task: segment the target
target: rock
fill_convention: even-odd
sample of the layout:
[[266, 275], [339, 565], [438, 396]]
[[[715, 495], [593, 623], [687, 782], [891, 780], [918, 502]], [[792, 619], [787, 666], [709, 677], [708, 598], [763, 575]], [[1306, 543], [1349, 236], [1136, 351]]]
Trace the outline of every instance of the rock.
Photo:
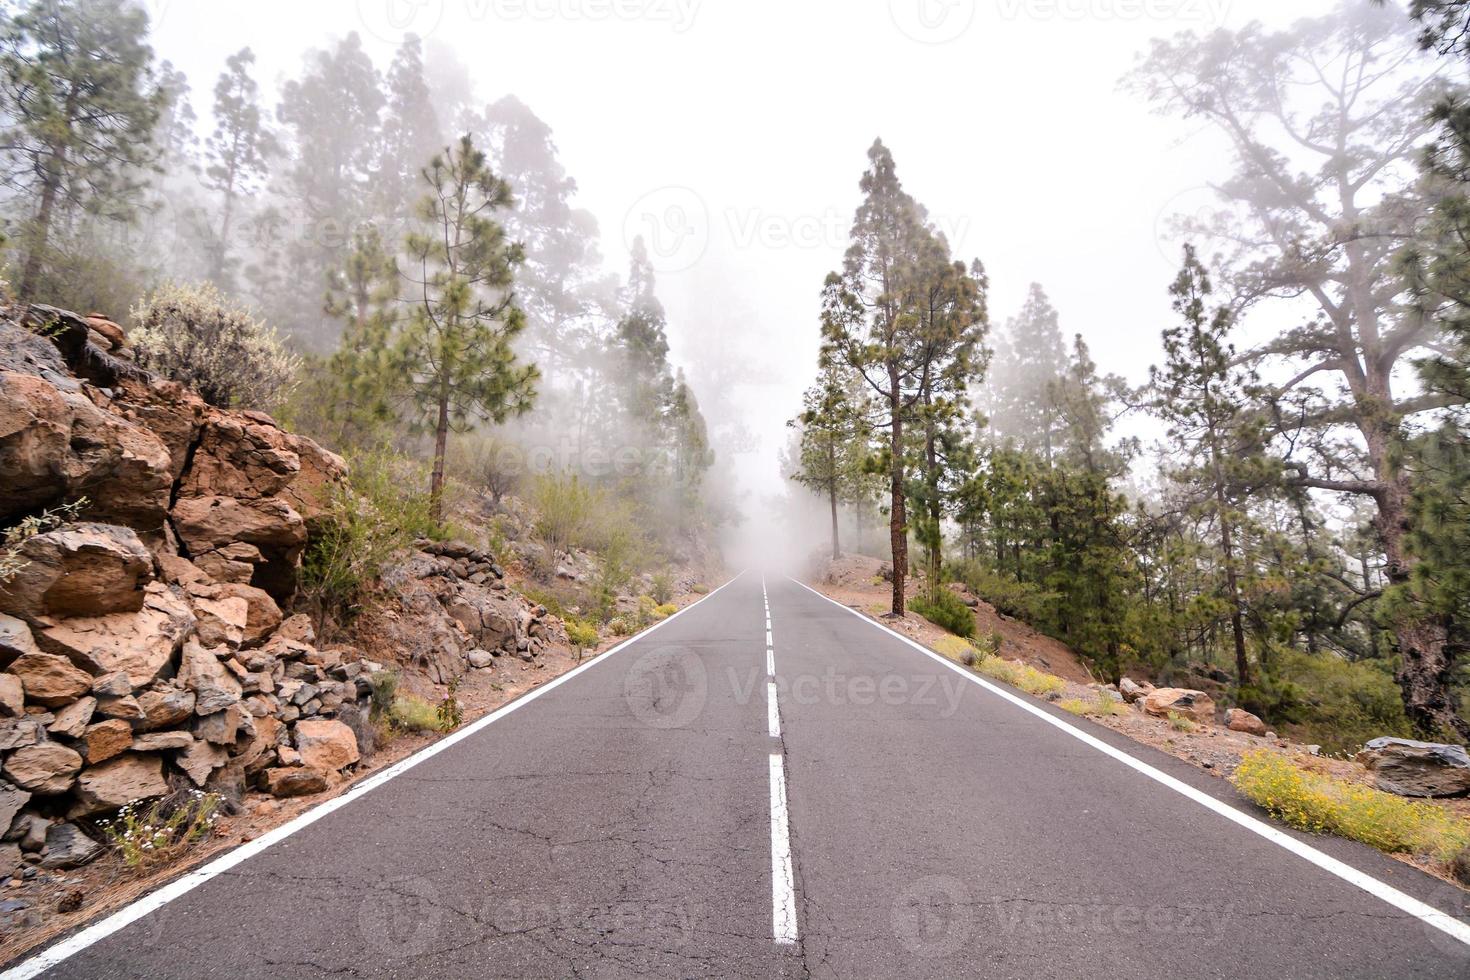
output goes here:
[[264, 771], [264, 781], [267, 791], [277, 797], [291, 797], [316, 794], [328, 788], [327, 777], [322, 773], [312, 768], [272, 768]]
[[80, 523], [30, 537], [21, 544], [20, 553], [25, 562], [0, 591], [0, 610], [33, 623], [46, 616], [90, 616], [141, 610], [144, 600], [144, 588], [153, 578], [153, 563], [151, 555], [131, 528], [95, 523]]
[[338, 720], [301, 720], [295, 724], [295, 745], [305, 766], [327, 773], [334, 773], [358, 761], [360, 757], [356, 737], [351, 728]]
[[10, 877], [22, 863], [22, 852], [18, 844], [0, 844], [0, 877]]
[[105, 850], [104, 846], [84, 833], [73, 823], [53, 824], [47, 831], [45, 846], [42, 852], [41, 867], [49, 869], [68, 869], [83, 866], [96, 858]]
[[1118, 684], [1118, 689], [1124, 701], [1131, 704], [1146, 697], [1148, 693], [1154, 689], [1152, 685], [1138, 683], [1127, 677], [1123, 677]]
[[42, 507], [85, 496], [91, 501], [89, 516], [135, 527], [158, 527], [163, 523], [173, 479], [170, 454], [157, 435], [93, 403], [73, 380], [54, 375], [48, 378], [0, 370], [0, 485], [7, 489], [0, 497], [0, 520], [7, 520]]
[[0, 614], [0, 667], [7, 667], [16, 658], [25, 654], [39, 652], [30, 628], [26, 622], [16, 617]]
[[88, 765], [95, 765], [119, 755], [128, 750], [133, 743], [133, 735], [132, 726], [126, 721], [119, 719], [109, 719], [88, 727], [82, 738], [84, 752]]
[[75, 667], [64, 657], [43, 653], [33, 653], [19, 657], [11, 665], [9, 670], [21, 680], [26, 699], [48, 707], [57, 707], [70, 703], [91, 689], [92, 676]]
[[62, 655], [98, 676], [125, 671], [135, 689], [146, 687], [171, 667], [184, 640], [194, 629], [196, 620], [188, 604], [161, 582], [154, 582], [147, 587], [142, 609], [137, 612], [65, 619], [40, 629], [36, 641], [49, 652]]
[[73, 818], [116, 808], [134, 800], [151, 798], [166, 795], [170, 791], [162, 773], [163, 764], [160, 756], [128, 753], [95, 766], [90, 766], [78, 777], [75, 795], [76, 800], [69, 814]]
[[314, 645], [316, 641], [315, 631], [309, 616], [297, 613], [291, 616], [282, 622], [276, 632], [276, 636], [308, 646]]
[[1145, 713], [1159, 717], [1165, 717], [1172, 712], [1200, 723], [1214, 723], [1215, 705], [1207, 693], [1197, 690], [1170, 688], [1160, 688], [1149, 693], [1143, 700]]
[[100, 313], [90, 313], [84, 318], [89, 328], [102, 336], [110, 350], [116, 350], [126, 346], [127, 342], [123, 329], [105, 315]]
[[467, 655], [467, 659], [471, 667], [478, 668], [488, 667], [494, 663], [494, 656], [488, 651], [477, 648], [470, 651]]
[[[0, 780], [0, 834], [4, 833], [10, 827], [16, 816], [31, 799], [32, 794], [23, 790], [4, 780]], [[7, 870], [0, 861], [0, 876]]]
[[228, 752], [223, 748], [205, 741], [193, 741], [188, 748], [175, 759], [175, 764], [186, 773], [196, 786], [203, 786], [213, 771], [228, 762]]
[[242, 543], [255, 547], [261, 555], [261, 562], [255, 566], [249, 582], [281, 601], [295, 589], [298, 560], [306, 542], [306, 530], [303, 518], [280, 498], [239, 499], [230, 495], [182, 496], [171, 509], [172, 523], [197, 564], [219, 578], [207, 561], [207, 556], [218, 549]]
[[238, 704], [233, 704], [223, 710], [198, 719], [194, 727], [194, 733], [196, 737], [217, 745], [229, 745], [235, 742], [243, 718], [248, 717]]
[[7, 751], [36, 743], [41, 740], [43, 727], [39, 721], [31, 717], [7, 719], [0, 721], [0, 751]]
[[254, 575], [256, 566], [264, 563], [264, 558], [259, 549], [245, 542], [234, 542], [217, 548], [198, 557], [196, 565], [212, 579], [222, 584], [233, 584], [248, 585]]
[[224, 666], [213, 652], [202, 647], [191, 640], [185, 646], [178, 679], [187, 689], [194, 691], [196, 697], [194, 712], [202, 716], [215, 713], [239, 702], [243, 693], [240, 683]]
[[109, 697], [121, 697], [131, 695], [134, 689], [131, 679], [126, 671], [118, 670], [94, 679], [91, 690], [94, 695]]
[[196, 629], [199, 643], [211, 647], [223, 645], [233, 649], [242, 646], [249, 618], [249, 603], [244, 597], [235, 595], [221, 595], [217, 598], [193, 597], [190, 602], [197, 622]]
[[24, 714], [24, 706], [25, 700], [23, 684], [18, 676], [10, 673], [0, 673], [0, 715], [7, 717], [18, 717]]
[[170, 688], [158, 688], [144, 692], [137, 700], [144, 714], [143, 730], [167, 727], [182, 722], [193, 714], [196, 702], [196, 695], [190, 691], [184, 691], [169, 687]]
[[1231, 708], [1226, 711], [1225, 716], [1226, 727], [1231, 730], [1248, 734], [1259, 737], [1264, 737], [1268, 731], [1267, 726], [1258, 716], [1239, 708]]
[[147, 716], [139, 701], [131, 695], [123, 697], [110, 697], [98, 699], [97, 713], [104, 717], [125, 720], [131, 722], [139, 722], [146, 721]]
[[97, 699], [89, 696], [82, 698], [58, 712], [55, 719], [47, 729], [52, 734], [77, 739], [83, 736], [97, 706]]
[[74, 750], [53, 742], [42, 742], [18, 749], [7, 758], [3, 767], [4, 775], [21, 788], [41, 795], [55, 795], [67, 792], [74, 783], [83, 763], [82, 757]]
[[131, 749], [136, 752], [169, 751], [188, 748], [196, 741], [190, 732], [179, 730], [148, 732], [138, 734], [131, 742]]
[[219, 590], [222, 595], [244, 598], [247, 604], [247, 615], [244, 629], [243, 642], [246, 646], [258, 644], [271, 634], [282, 622], [282, 613], [276, 601], [265, 591], [247, 584], [233, 583], [221, 584]]
[[1403, 796], [1420, 797], [1439, 797], [1456, 795], [1470, 791], [1470, 756], [1462, 746], [1388, 737], [1371, 739], [1357, 755], [1356, 759], [1375, 774], [1375, 785], [1381, 790]]

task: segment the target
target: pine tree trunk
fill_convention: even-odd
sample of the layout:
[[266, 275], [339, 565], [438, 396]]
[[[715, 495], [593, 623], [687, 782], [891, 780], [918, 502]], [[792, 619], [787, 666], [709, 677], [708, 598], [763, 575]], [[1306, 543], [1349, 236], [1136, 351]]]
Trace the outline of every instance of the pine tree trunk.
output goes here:
[[[1399, 651], [1400, 663], [1396, 672], [1406, 713], [1412, 723], [1426, 735], [1436, 739], [1452, 734], [1463, 740], [1470, 740], [1470, 723], [1461, 718], [1451, 692], [1451, 678], [1455, 665], [1453, 654], [1448, 648], [1448, 627], [1442, 619], [1410, 605], [1409, 609], [1393, 625]], [[1383, 541], [1387, 560], [1386, 577], [1390, 585], [1406, 585], [1411, 577], [1414, 560], [1405, 547], [1410, 489], [1403, 475], [1385, 481], [1385, 488], [1378, 498], [1378, 515], [1375, 522]]]
[[832, 556], [834, 561], [841, 557], [839, 536], [838, 506], [835, 480], [829, 482], [829, 499], [831, 518]]
[[41, 200], [33, 223], [26, 260], [18, 288], [19, 295], [22, 300], [30, 302], [36, 299], [34, 294], [41, 272], [57, 195], [59, 191], [59, 178], [49, 175], [43, 186]]
[[905, 586], [908, 558], [907, 550], [906, 505], [904, 482], [903, 425], [899, 383], [895, 369], [890, 369], [891, 442], [890, 489], [891, 495], [890, 540], [892, 568], [892, 592], [891, 613], [897, 618], [905, 614]]
[[439, 396], [435, 440], [435, 448], [431, 480], [431, 516], [436, 523], [443, 520], [443, 489], [445, 474], [445, 462], [447, 451], [447, 438], [449, 426], [449, 390], [447, 375], [441, 382]]

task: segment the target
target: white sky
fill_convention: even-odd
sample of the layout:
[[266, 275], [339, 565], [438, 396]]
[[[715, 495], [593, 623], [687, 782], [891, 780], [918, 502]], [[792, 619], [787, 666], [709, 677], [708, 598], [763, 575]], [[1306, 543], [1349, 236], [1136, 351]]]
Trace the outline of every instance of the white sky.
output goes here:
[[[895, 154], [901, 180], [946, 230], [959, 258], [981, 257], [990, 272], [992, 321], [998, 326], [1019, 308], [1031, 280], [1043, 283], [1060, 312], [1064, 333], [1083, 332], [1102, 368], [1142, 381], [1170, 316], [1166, 289], [1178, 267], [1178, 243], [1160, 239], [1171, 211], [1196, 211], [1206, 200], [1205, 181], [1223, 176], [1230, 163], [1216, 138], [1176, 119], [1156, 116], [1116, 85], [1150, 37], [1262, 20], [1275, 26], [1331, 9], [1328, 0], [623, 0], [153, 0], [156, 49], [189, 76], [196, 110], [207, 115], [212, 85], [228, 54], [247, 44], [256, 50], [265, 87], [299, 73], [303, 51], [356, 29], [383, 69], [405, 29], [453, 46], [472, 71], [484, 101], [513, 91], [553, 128], [563, 163], [580, 184], [579, 204], [598, 216], [609, 265], [622, 271], [632, 232], [663, 235], [654, 248], [674, 355], [699, 385], [717, 351], [738, 359], [750, 380], [728, 394], [761, 449], [739, 461], [742, 484], [762, 495], [780, 489], [774, 453], [815, 369], [818, 294], [824, 274], [840, 264], [868, 145], [879, 134]], [[706, 406], [720, 397], [696, 388]]]

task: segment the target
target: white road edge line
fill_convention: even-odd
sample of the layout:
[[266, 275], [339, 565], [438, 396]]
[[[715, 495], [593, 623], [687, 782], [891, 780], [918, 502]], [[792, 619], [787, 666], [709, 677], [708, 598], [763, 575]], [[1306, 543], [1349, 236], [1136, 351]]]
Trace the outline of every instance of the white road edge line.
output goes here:
[[1181, 781], [1045, 711], [1035, 704], [994, 684], [901, 634], [834, 600], [793, 578], [793, 582], [822, 599], [887, 633], [994, 694], [1012, 703], [1056, 728], [1249, 831], [1273, 843], [1465, 944], [1470, 946], [1470, 925], [1391, 886], [1344, 862], [1332, 857], [1308, 844]]
[[770, 755], [771, 826], [773, 897], [773, 931], [775, 942], [782, 944], [794, 944], [797, 940], [797, 923], [791, 850], [789, 836], [783, 758], [778, 752]]
[[28, 980], [46, 971], [279, 842], [473, 735], [647, 636], [738, 580], [746, 572], [742, 571], [691, 604], [583, 664], [533, 690], [476, 721], [354, 785], [349, 791], [248, 842], [150, 893], [61, 942], [25, 960], [0, 975], [0, 980]]

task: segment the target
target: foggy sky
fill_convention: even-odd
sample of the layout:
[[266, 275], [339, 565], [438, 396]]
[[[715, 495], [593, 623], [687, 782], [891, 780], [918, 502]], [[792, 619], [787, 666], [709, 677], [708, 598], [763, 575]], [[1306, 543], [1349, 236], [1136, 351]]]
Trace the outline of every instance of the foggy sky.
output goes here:
[[597, 215], [609, 267], [622, 273], [632, 233], [648, 236], [669, 318], [673, 361], [685, 367], [706, 407], [720, 399], [706, 389], [714, 350], [733, 361], [743, 383], [729, 396], [760, 447], [737, 461], [743, 486], [760, 495], [781, 489], [775, 454], [814, 370], [819, 290], [824, 274], [840, 265], [868, 145], [880, 134], [895, 155], [901, 179], [948, 235], [958, 258], [981, 257], [991, 276], [991, 319], [997, 327], [1018, 310], [1032, 280], [1045, 285], [1067, 335], [1083, 332], [1101, 368], [1143, 381], [1170, 316], [1167, 288], [1180, 263], [1178, 243], [1165, 235], [1168, 213], [1197, 210], [1209, 199], [1203, 185], [1227, 174], [1230, 163], [1216, 136], [1176, 119], [1156, 116], [1116, 85], [1150, 37], [1262, 20], [1273, 27], [1332, 9], [1324, 0], [454, 0], [150, 0], [157, 53], [185, 71], [206, 130], [214, 80], [228, 55], [247, 43], [255, 50], [267, 103], [273, 108], [279, 82], [300, 72], [303, 52], [356, 29], [382, 71], [405, 30], [452, 46], [471, 70], [483, 102], [513, 91], [553, 128], [565, 169], [580, 182], [579, 204]]

